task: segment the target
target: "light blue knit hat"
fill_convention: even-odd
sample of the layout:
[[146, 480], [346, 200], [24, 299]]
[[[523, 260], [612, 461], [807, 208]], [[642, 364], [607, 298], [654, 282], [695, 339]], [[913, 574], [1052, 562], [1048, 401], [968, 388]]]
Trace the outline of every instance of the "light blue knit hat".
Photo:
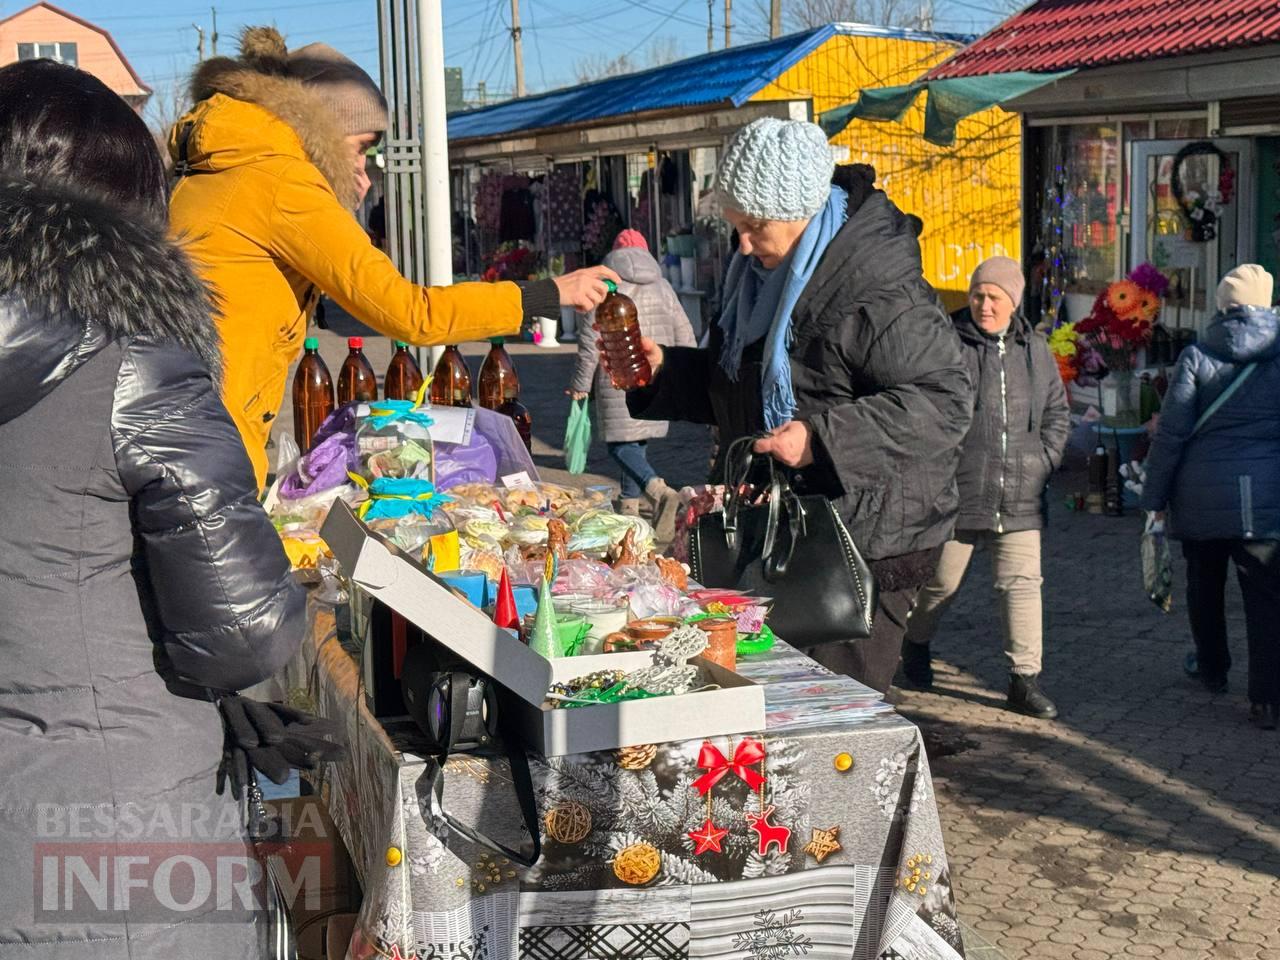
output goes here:
[[818, 125], [804, 121], [791, 121], [765, 117], [754, 121], [736, 133], [730, 141], [717, 170], [717, 186], [722, 203], [751, 217], [763, 220], [792, 221], [810, 219], [820, 211], [829, 197], [834, 164], [826, 135]]

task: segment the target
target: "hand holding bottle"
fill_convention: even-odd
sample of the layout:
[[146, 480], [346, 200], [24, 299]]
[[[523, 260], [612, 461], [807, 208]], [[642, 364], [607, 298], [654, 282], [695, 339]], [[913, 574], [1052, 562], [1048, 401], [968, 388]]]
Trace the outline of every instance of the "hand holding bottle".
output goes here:
[[[649, 363], [653, 377], [657, 376], [664, 362], [664, 354], [663, 347], [649, 338], [641, 337], [639, 342]], [[600, 363], [608, 374], [613, 375], [609, 364], [608, 353], [602, 339], [597, 339]], [[598, 325], [593, 325], [593, 329], [599, 330]]]
[[553, 278], [559, 292], [561, 305], [571, 306], [583, 313], [593, 310], [602, 302], [609, 291], [604, 281], [621, 282], [621, 278], [609, 267], [600, 266], [582, 269]]

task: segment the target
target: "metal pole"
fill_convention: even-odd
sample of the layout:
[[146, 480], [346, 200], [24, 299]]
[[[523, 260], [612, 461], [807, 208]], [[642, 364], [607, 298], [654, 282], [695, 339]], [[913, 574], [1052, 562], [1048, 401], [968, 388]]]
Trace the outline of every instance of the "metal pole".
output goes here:
[[707, 0], [708, 15], [707, 38], [707, 48], [708, 52], [712, 52], [714, 48], [713, 8], [714, 0]]
[[771, 0], [770, 7], [770, 38], [776, 38], [782, 36], [781, 0]]
[[522, 30], [519, 17], [519, 0], [511, 0], [511, 15], [512, 19], [511, 34], [513, 43], [516, 97], [522, 97], [526, 96], [525, 78], [522, 45]]
[[732, 0], [725, 0], [724, 7], [724, 43], [725, 49], [731, 48], [731, 20]]
[[218, 40], [219, 38], [217, 26], [217, 14], [216, 7], [211, 7], [212, 19], [212, 29], [211, 42], [212, 56], [216, 57], [218, 54]]
[[[452, 284], [452, 247], [449, 187], [449, 169], [442, 8], [441, 0], [419, 0], [418, 11], [421, 99], [421, 134], [423, 165], [423, 198], [425, 210], [427, 281], [431, 286]], [[432, 349], [432, 370], [443, 350]]]
[[193, 24], [193, 28], [197, 31], [198, 37], [198, 61], [202, 63], [205, 58], [205, 36], [204, 29], [197, 24]]

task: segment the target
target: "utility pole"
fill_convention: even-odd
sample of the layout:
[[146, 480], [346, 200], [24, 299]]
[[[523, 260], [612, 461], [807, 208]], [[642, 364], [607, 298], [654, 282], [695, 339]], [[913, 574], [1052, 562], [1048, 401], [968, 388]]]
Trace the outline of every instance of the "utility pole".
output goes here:
[[707, 48], [708, 52], [713, 52], [714, 46], [713, 5], [715, 0], [707, 0], [708, 16], [707, 39]]
[[216, 57], [218, 54], [218, 42], [219, 36], [217, 26], [217, 16], [216, 7], [211, 7], [212, 17], [212, 24], [211, 47], [212, 56]]
[[520, 20], [519, 19], [519, 0], [511, 0], [511, 16], [512, 20], [511, 33], [513, 44], [516, 91], [516, 97], [524, 97], [526, 93]]
[[731, 20], [732, 0], [725, 0], [724, 5], [724, 43], [725, 49], [731, 48]]
[[204, 29], [197, 24], [192, 23], [192, 27], [197, 31], [198, 37], [198, 61], [203, 62], [205, 58], [205, 36]]
[[782, 36], [781, 0], [771, 0], [770, 5], [770, 38], [776, 38]]

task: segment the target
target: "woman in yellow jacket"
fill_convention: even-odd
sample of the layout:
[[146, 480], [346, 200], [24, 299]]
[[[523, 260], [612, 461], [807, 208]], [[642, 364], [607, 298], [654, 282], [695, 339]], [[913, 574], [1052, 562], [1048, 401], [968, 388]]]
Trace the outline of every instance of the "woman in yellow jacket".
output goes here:
[[386, 256], [374, 247], [351, 213], [368, 189], [364, 155], [387, 127], [386, 103], [374, 82], [359, 66], [325, 44], [313, 44], [289, 53], [280, 34], [272, 28], [249, 28], [243, 33], [240, 58], [215, 58], [202, 64], [192, 80], [193, 109], [176, 123], [169, 141], [178, 179], [171, 198], [171, 226], [220, 300], [219, 324], [224, 354], [223, 399], [244, 440], [261, 487], [267, 475], [266, 441], [284, 398], [289, 367], [300, 352], [308, 321], [322, 292], [355, 317], [385, 335], [417, 345], [453, 343], [516, 334], [527, 317], [558, 314], [561, 302], [583, 311], [593, 309], [607, 293], [604, 280], [618, 277], [603, 266], [568, 274], [553, 281], [423, 287], [404, 279]]

